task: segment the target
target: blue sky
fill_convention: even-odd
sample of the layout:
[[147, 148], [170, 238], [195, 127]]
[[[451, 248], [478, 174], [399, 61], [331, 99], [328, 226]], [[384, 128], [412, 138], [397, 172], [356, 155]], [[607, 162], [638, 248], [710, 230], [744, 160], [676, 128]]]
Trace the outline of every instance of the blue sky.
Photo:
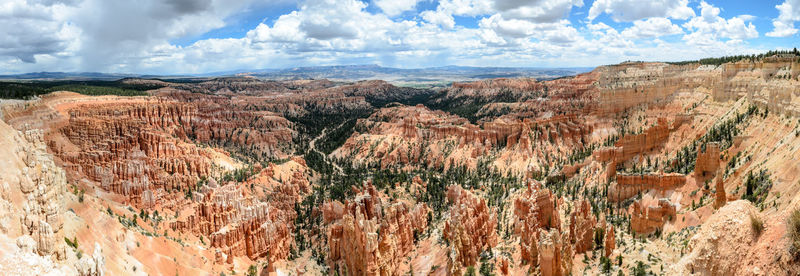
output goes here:
[[133, 1], [111, 0], [6, 0], [0, 7], [0, 73], [19, 73], [39, 71], [93, 71], [122, 73], [167, 74], [199, 73], [232, 70], [326, 65], [369, 64], [407, 68], [453, 65], [549, 67], [594, 66], [631, 60], [674, 61], [796, 47], [799, 40], [800, 0], [727, 1], [663, 0], [298, 0], [147, 0]]

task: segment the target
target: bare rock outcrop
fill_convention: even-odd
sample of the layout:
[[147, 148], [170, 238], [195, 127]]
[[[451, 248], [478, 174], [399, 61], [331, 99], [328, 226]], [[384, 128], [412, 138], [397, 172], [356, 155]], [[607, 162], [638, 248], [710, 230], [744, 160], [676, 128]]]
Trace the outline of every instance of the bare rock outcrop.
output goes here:
[[22, 233], [33, 237], [37, 245], [37, 252], [41, 255], [53, 255], [60, 259], [66, 258], [61, 230], [63, 225], [63, 214], [65, 210], [66, 178], [63, 170], [56, 166], [51, 156], [47, 154], [42, 135], [42, 130], [26, 130], [21, 137], [18, 142], [27, 146], [19, 149], [19, 153], [25, 165], [22, 169], [22, 175], [17, 179], [20, 190], [26, 198], [20, 207], [23, 212], [21, 219]]
[[351, 201], [347, 201], [343, 204], [339, 202], [328, 202], [322, 208], [324, 221], [328, 226], [327, 234], [329, 251], [328, 260], [331, 270], [341, 274], [346, 272], [351, 275], [395, 275], [397, 266], [409, 252], [415, 248], [415, 236], [427, 228], [427, 215], [429, 211], [426, 205], [422, 204], [413, 205], [405, 201], [394, 202], [384, 204], [378, 191], [372, 185], [368, 185]]
[[622, 163], [638, 155], [641, 155], [663, 146], [669, 137], [670, 133], [674, 131], [689, 119], [684, 116], [679, 116], [671, 122], [662, 117], [658, 118], [656, 125], [646, 129], [642, 134], [626, 135], [616, 142], [613, 147], [602, 147], [594, 152], [595, 159], [600, 162], [610, 162], [615, 165], [618, 163]]
[[686, 176], [682, 174], [672, 173], [653, 173], [649, 174], [616, 174], [616, 183], [610, 186], [608, 192], [609, 201], [616, 202], [630, 198], [642, 192], [649, 190], [667, 191], [677, 188], [685, 184], [686, 180]]
[[720, 66], [720, 73], [716, 78], [711, 93], [714, 100], [720, 102], [725, 102], [742, 98], [747, 98], [749, 102], [753, 103], [760, 107], [786, 115], [796, 117], [800, 116], [800, 109], [796, 103], [800, 97], [800, 90], [798, 90], [798, 75], [800, 71], [800, 64], [794, 56], [772, 56], [757, 61], [745, 60], [733, 63], [727, 63]]
[[[750, 226], [749, 217], [753, 214], [758, 214], [758, 210], [750, 202], [743, 200], [738, 200], [729, 203], [711, 216], [707, 222], [702, 225], [695, 235], [690, 238], [688, 245], [689, 252], [675, 265], [676, 271], [672, 273], [690, 273], [702, 275], [752, 275], [759, 271], [771, 276], [771, 271], [777, 272], [776, 267], [771, 270], [766, 267], [755, 268], [751, 267], [747, 269], [753, 260], [746, 258], [753, 249], [754, 245], [748, 241], [752, 240], [754, 235]], [[768, 262], [775, 266], [779, 258], [769, 257]], [[787, 273], [784, 269], [780, 272]]]
[[[228, 255], [228, 259], [238, 256], [246, 256], [253, 260], [265, 257], [275, 260], [286, 258], [294, 245], [293, 232], [294, 220], [297, 216], [294, 207], [309, 190], [309, 183], [305, 176], [305, 165], [293, 160], [278, 166], [271, 164], [247, 181], [239, 184], [231, 183], [220, 187], [213, 181], [194, 194], [194, 200], [198, 202], [193, 207], [195, 212], [169, 224], [173, 230], [207, 236], [210, 240], [211, 246]], [[250, 187], [264, 188], [266, 192], [264, 196], [272, 200], [264, 202], [252, 193]], [[274, 175], [278, 169], [287, 175], [283, 181], [275, 180]]]
[[84, 276], [101, 276], [105, 275], [105, 259], [103, 255], [99, 244], [96, 243], [93, 252], [91, 256], [87, 256], [79, 260], [76, 266], [79, 275]]
[[631, 205], [629, 212], [631, 216], [631, 230], [639, 234], [647, 234], [652, 233], [661, 228], [664, 224], [666, 222], [676, 217], [677, 210], [675, 205], [671, 203], [666, 199], [660, 199], [656, 200], [646, 196], [642, 200], [636, 201]]
[[723, 176], [720, 171], [717, 172], [717, 176], [715, 179], [715, 203], [714, 207], [717, 209], [722, 208], [727, 202], [727, 197], [723, 180]]
[[259, 201], [245, 191], [244, 187], [231, 184], [216, 188], [210, 188], [205, 194], [202, 201], [195, 207], [195, 212], [184, 219], [171, 223], [171, 228], [177, 231], [189, 232], [208, 237], [212, 246], [231, 256], [246, 256], [252, 259], [256, 259], [267, 256], [274, 260], [285, 258], [294, 242], [291, 235], [293, 220], [296, 215], [293, 210], [289, 211], [282, 210], [268, 203]]
[[161, 196], [167, 202], [176, 200], [172, 191], [192, 190], [199, 179], [210, 175], [214, 157], [221, 153], [194, 145], [190, 139], [204, 143], [232, 143], [261, 156], [279, 155], [281, 144], [290, 141], [293, 133], [287, 120], [267, 112], [253, 112], [236, 110], [226, 107], [226, 103], [204, 98], [198, 102], [182, 103], [173, 101], [132, 103], [85, 104], [69, 111], [69, 118], [59, 130], [58, 135], [51, 135], [47, 144], [74, 178], [86, 178], [96, 183], [105, 190], [124, 195], [135, 205], [143, 207], [152, 207], [154, 201], [162, 201]]
[[[572, 243], [578, 243], [580, 247], [591, 247], [593, 241], [590, 236], [587, 242], [585, 234], [593, 235], [595, 220], [591, 213], [590, 206], [579, 205], [578, 209], [571, 215], [569, 233], [562, 232], [557, 200], [550, 190], [542, 187], [539, 183], [529, 184], [528, 189], [518, 196], [514, 201], [515, 233], [521, 238], [520, 242], [521, 258], [531, 265], [531, 270], [538, 269], [542, 275], [568, 275], [571, 271], [573, 255], [576, 254]], [[588, 204], [585, 200], [581, 202]]]
[[497, 223], [496, 212], [488, 207], [485, 199], [479, 197], [456, 185], [452, 185], [448, 187], [447, 196], [448, 200], [452, 203], [449, 219], [445, 223], [442, 237], [450, 243], [449, 266], [449, 271], [454, 274], [460, 274], [462, 268], [475, 265], [482, 251], [489, 250], [497, 244], [498, 238], [496, 231]]
[[354, 133], [333, 155], [339, 158], [347, 158], [354, 155], [361, 163], [378, 165], [383, 168], [411, 166], [425, 168], [449, 169], [456, 166], [465, 166], [470, 170], [476, 170], [479, 157], [494, 149], [500, 149], [506, 154], [502, 159], [508, 163], [519, 164], [514, 167], [500, 169], [523, 173], [528, 169], [527, 162], [537, 167], [543, 166], [548, 155], [565, 156], [571, 153], [569, 146], [581, 147], [593, 130], [593, 126], [573, 115], [562, 115], [539, 118], [505, 116], [476, 125], [463, 118], [439, 110], [431, 110], [424, 106], [397, 106], [380, 109], [368, 118], [359, 120], [356, 128], [367, 130], [363, 133]]
[[538, 237], [537, 246], [539, 252], [538, 257], [538, 264], [541, 275], [546, 276], [557, 276], [570, 275], [572, 271], [572, 261], [574, 254], [572, 247], [564, 238], [560, 232], [552, 227], [549, 231], [542, 229], [537, 230]]
[[575, 208], [570, 216], [569, 233], [569, 241], [574, 247], [574, 253], [582, 253], [592, 249], [594, 244], [594, 233], [597, 222], [591, 210], [591, 206], [586, 199], [580, 201], [576, 204]]
[[720, 167], [720, 148], [718, 143], [713, 142], [706, 145], [705, 151], [698, 150], [694, 174], [695, 178], [698, 183], [701, 183], [709, 179], [712, 179], [716, 174]]
[[604, 256], [608, 258], [612, 255], [613, 252], [616, 247], [616, 242], [615, 227], [612, 225], [608, 225], [605, 232], [604, 243]]

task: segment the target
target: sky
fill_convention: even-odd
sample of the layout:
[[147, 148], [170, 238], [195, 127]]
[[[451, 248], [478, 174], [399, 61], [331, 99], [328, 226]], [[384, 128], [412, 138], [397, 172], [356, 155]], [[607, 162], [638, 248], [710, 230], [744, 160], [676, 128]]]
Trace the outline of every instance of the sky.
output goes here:
[[738, 54], [750, 54], [775, 49], [790, 49], [800, 44], [800, 0], [426, 0], [97, 0], [1, 0], [0, 5], [0, 74], [10, 74], [47, 71], [152, 74], [194, 74], [240, 70], [332, 65], [375, 64], [388, 67], [415, 68], [451, 65], [521, 67], [591, 67], [628, 61], [677, 61]]

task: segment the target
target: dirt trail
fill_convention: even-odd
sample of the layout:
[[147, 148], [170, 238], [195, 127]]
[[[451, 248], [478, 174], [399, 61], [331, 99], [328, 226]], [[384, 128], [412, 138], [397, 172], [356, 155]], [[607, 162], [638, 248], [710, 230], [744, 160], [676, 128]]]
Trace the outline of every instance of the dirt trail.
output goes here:
[[[325, 161], [333, 166], [337, 173], [342, 174], [343, 171], [341, 167], [337, 166], [339, 165], [334, 162], [330, 162], [328, 154], [322, 152], [317, 149], [315, 143], [316, 145], [317, 140], [323, 137], [327, 134], [328, 128], [324, 128], [318, 136], [311, 140], [309, 144], [309, 150], [311, 151], [315, 151], [322, 155]], [[334, 130], [338, 129], [343, 126], [346, 121], [333, 128]]]

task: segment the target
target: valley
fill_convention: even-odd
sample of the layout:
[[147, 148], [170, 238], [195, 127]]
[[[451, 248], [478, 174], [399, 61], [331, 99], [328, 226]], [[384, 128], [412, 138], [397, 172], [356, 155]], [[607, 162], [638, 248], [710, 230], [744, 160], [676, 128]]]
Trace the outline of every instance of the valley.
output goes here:
[[155, 275], [693, 275], [800, 275], [800, 55], [778, 52], [767, 55], [678, 63], [632, 62], [596, 67], [593, 71], [557, 78], [501, 78], [455, 82], [443, 87], [425, 88], [400, 87], [387, 81], [270, 80], [248, 76], [205, 78], [187, 81], [135, 78], [82, 86], [41, 85], [38, 91], [19, 89], [0, 105], [0, 274]]

